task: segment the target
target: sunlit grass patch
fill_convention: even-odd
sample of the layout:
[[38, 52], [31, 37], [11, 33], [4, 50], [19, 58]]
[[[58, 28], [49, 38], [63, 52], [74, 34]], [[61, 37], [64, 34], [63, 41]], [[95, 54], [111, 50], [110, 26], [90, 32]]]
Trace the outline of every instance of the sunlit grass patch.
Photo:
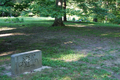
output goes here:
[[61, 55], [60, 54], [60, 58], [57, 58], [66, 62], [77, 61], [82, 58], [87, 56], [84, 54], [70, 54], [64, 55], [65, 54]]
[[[52, 57], [51, 60], [61, 60], [67, 62], [77, 61], [84, 57], [87, 57], [87, 54], [83, 54], [83, 53], [79, 51], [80, 52], [76, 51], [78, 52], [71, 50], [66, 50], [68, 49], [64, 50], [65, 49], [59, 50], [59, 46], [58, 48], [56, 47], [54, 51], [53, 49], [53, 53], [50, 53], [55, 55], [51, 56]], [[59, 52], [60, 51], [62, 52]], [[57, 52], [57, 53], [56, 54], [56, 52]], [[48, 53], [48, 55], [49, 55], [49, 54]]]
[[93, 76], [94, 78], [100, 80], [98, 79], [107, 80], [112, 80], [110, 77], [112, 76], [111, 73], [103, 69], [97, 69], [99, 70], [95, 69], [97, 70], [93, 70], [93, 74], [95, 74]]
[[0, 27], [0, 31], [12, 30], [16, 29], [17, 28], [12, 28], [6, 27], [2, 27], [1, 29]]
[[64, 77], [58, 80], [71, 80], [71, 77], [67, 76], [65, 77]]

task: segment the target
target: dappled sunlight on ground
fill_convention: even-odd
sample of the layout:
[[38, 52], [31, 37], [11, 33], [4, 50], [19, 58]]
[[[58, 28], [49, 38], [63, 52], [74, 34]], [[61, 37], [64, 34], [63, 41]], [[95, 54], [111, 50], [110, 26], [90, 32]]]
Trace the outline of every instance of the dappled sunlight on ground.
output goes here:
[[[24, 18], [23, 16], [24, 19], [29, 21], [30, 19], [30, 21], [33, 20], [31, 21], [36, 20], [54, 20], [55, 18], [50, 17], [44, 18], [46, 17], [39, 17], [35, 16], [37, 17], [26, 17]], [[22, 18], [22, 17], [21, 16], [21, 18]]]
[[75, 24], [77, 25], [66, 25], [69, 27], [86, 27], [86, 25], [79, 25]]
[[[68, 76], [61, 78], [61, 80], [70, 80], [72, 79]], [[55, 78], [55, 80], [56, 80], [56, 79]]]
[[88, 24], [91, 25], [95, 25], [93, 24]]
[[17, 28], [12, 28], [6, 27], [2, 27], [1, 29], [0, 27], [0, 31], [2, 31], [13, 30]]
[[66, 54], [61, 54], [59, 58], [51, 58], [51, 60], [61, 60], [65, 62], [69, 62], [76, 61], [80, 60], [82, 58], [87, 57], [87, 54], [78, 54], [74, 53], [72, 54], [68, 54], [64, 55]]
[[95, 24], [87, 23], [75, 23], [73, 22], [72, 24], [68, 24], [67, 22], [66, 26], [71, 27], [94, 27]]
[[107, 36], [109, 34], [101, 34], [101, 36]]
[[0, 37], [5, 37], [10, 36], [21, 35], [27, 35], [29, 34], [21, 33], [8, 33], [6, 34], [0, 34]]
[[111, 36], [116, 37], [120, 37], [120, 33], [114, 33], [116, 32], [112, 33], [105, 33], [100, 35], [103, 36]]
[[74, 42], [71, 41], [66, 41], [68, 42], [64, 42], [64, 44], [70, 44]]
[[8, 51], [10, 52], [6, 52], [0, 53], [0, 56], [4, 56], [8, 55], [13, 54], [16, 52], [14, 51]]

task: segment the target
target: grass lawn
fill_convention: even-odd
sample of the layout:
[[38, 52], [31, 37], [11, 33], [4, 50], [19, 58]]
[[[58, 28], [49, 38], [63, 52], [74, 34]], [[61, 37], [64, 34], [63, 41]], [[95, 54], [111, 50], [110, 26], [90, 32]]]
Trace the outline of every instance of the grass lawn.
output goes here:
[[[54, 19], [50, 18], [24, 18], [25, 22], [21, 23], [8, 23], [4, 22], [4, 18], [0, 18], [0, 80], [120, 80], [120, 25], [113, 24], [91, 23], [83, 23], [65, 22], [63, 23], [67, 26], [65, 27], [50, 27], [53, 23]], [[29, 51], [33, 50], [37, 49], [42, 51], [42, 62], [43, 66], [48, 66], [53, 67], [50, 69], [46, 69], [36, 73], [26, 75], [22, 75], [15, 77], [9, 77], [3, 74], [6, 69], [2, 66], [4, 65], [9, 66], [10, 64], [10, 55], [17, 53]]]

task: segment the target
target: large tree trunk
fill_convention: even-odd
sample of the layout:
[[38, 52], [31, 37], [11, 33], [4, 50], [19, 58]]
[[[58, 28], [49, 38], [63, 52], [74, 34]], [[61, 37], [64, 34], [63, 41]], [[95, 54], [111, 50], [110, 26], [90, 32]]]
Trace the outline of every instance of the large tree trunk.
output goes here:
[[64, 0], [64, 6], [63, 4], [65, 12], [64, 15], [64, 21], [67, 21], [66, 12], [66, 0]]
[[[63, 23], [62, 18], [63, 17], [59, 18], [56, 17], [54, 22], [52, 26], [65, 26]], [[56, 0], [56, 7], [60, 7], [62, 10], [62, 4], [63, 0]]]
[[98, 19], [96, 18], [93, 19], [94, 22], [98, 22]]
[[63, 23], [62, 18], [55, 18], [54, 24], [51, 26], [65, 26]]

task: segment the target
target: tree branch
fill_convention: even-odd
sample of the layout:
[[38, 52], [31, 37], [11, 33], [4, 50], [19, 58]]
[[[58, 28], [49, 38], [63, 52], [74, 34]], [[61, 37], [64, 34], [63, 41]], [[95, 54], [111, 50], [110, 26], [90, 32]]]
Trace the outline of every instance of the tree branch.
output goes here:
[[12, 0], [8, 0], [3, 4], [0, 3], [0, 6], [3, 6]]

